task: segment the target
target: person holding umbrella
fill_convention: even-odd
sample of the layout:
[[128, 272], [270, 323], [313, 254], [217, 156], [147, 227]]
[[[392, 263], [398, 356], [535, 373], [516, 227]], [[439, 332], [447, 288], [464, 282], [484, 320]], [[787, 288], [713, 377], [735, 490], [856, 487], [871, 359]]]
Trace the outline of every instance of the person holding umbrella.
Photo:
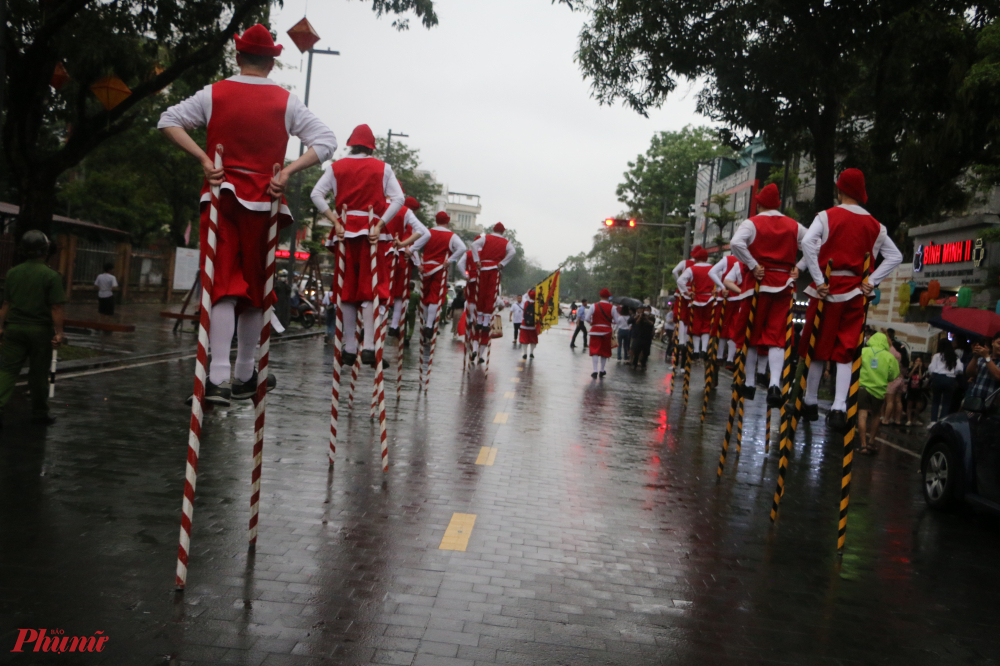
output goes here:
[[966, 397], [977, 397], [984, 400], [1000, 387], [1000, 332], [996, 332], [990, 341], [984, 340], [980, 343], [973, 345], [973, 357], [965, 370], [967, 379], [972, 383]]

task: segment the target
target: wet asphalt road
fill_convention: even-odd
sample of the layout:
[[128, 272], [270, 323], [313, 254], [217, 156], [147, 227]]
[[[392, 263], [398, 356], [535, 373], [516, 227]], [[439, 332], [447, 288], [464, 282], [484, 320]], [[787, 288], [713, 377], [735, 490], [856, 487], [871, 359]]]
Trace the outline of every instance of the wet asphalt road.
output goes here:
[[[211, 413], [206, 420], [197, 490], [188, 590], [176, 596], [173, 589], [188, 420], [183, 398], [190, 390], [193, 363], [190, 359], [67, 379], [60, 384], [55, 412], [61, 420], [45, 433], [9, 410], [0, 447], [0, 663], [27, 664], [626, 664], [1000, 664], [999, 520], [970, 510], [944, 516], [924, 510], [914, 458], [892, 449], [855, 461], [846, 555], [835, 556], [842, 449], [819, 429], [799, 433], [778, 524], [767, 518], [777, 473], [777, 445], [763, 455], [763, 397], [749, 407], [742, 456], [731, 455], [721, 484], [714, 477], [728, 409], [728, 394], [714, 397], [706, 424], [699, 423], [702, 379], [696, 370], [686, 412], [660, 358], [639, 374], [611, 362], [607, 379], [592, 382], [589, 357], [568, 349], [569, 329], [545, 332], [533, 362], [523, 362], [507, 340], [495, 345], [489, 373], [462, 374], [460, 346], [441, 339], [428, 396], [418, 396], [413, 351], [408, 351], [403, 397], [395, 402], [393, 366], [388, 387], [390, 473], [379, 470], [376, 426], [368, 420], [371, 372], [362, 373], [360, 398], [343, 429], [334, 470], [325, 463], [332, 350], [316, 340], [288, 343], [271, 353], [279, 383], [267, 406], [259, 544], [253, 556], [246, 551], [253, 416], [249, 403]], [[63, 629], [68, 636], [108, 635], [104, 652], [91, 654], [11, 653], [20, 628]], [[465, 551], [439, 549], [455, 513], [475, 515]]]

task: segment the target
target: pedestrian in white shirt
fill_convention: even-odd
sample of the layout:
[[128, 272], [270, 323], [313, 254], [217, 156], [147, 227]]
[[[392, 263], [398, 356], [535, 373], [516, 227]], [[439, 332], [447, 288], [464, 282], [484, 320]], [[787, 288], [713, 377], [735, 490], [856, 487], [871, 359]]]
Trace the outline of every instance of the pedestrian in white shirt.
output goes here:
[[621, 361], [623, 353], [627, 362], [630, 356], [631, 324], [628, 309], [620, 305], [614, 308], [613, 315], [614, 323], [617, 330], [618, 347], [617, 352], [617, 361]]
[[518, 344], [519, 330], [524, 318], [524, 308], [522, 302], [522, 296], [518, 294], [515, 301], [511, 304], [510, 309], [509, 319], [513, 324], [513, 343], [515, 346]]
[[113, 269], [113, 263], [105, 263], [103, 267], [103, 272], [97, 276], [94, 283], [98, 290], [98, 307], [99, 315], [106, 316], [114, 316], [114, 299], [113, 290], [119, 287], [116, 277], [111, 272]]

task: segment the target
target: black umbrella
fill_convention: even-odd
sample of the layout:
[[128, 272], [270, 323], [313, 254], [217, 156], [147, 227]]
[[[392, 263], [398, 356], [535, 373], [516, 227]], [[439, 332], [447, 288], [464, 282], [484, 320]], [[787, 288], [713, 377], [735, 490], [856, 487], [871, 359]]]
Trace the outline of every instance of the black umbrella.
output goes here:
[[621, 296], [619, 297], [613, 297], [610, 299], [612, 303], [630, 308], [635, 308], [644, 307], [644, 303], [638, 299]]

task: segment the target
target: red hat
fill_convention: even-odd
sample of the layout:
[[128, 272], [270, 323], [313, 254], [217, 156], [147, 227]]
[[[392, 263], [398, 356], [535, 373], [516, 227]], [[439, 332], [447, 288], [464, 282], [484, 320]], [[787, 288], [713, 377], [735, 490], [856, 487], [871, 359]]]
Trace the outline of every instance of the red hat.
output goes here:
[[855, 200], [862, 205], [867, 202], [867, 197], [864, 174], [858, 169], [854, 168], [848, 168], [841, 173], [836, 183], [836, 187], [847, 196]]
[[607, 288], [603, 288], [599, 293], [600, 298], [609, 298], [611, 297], [611, 293]]
[[408, 208], [412, 210], [418, 210], [421, 206], [420, 202], [411, 196], [412, 197], [406, 197], [404, 204]]
[[529, 298], [534, 299], [536, 295], [536, 291], [534, 289], [530, 289], [528, 293]]
[[695, 245], [691, 250], [691, 257], [694, 258], [697, 252], [701, 251], [703, 246], [699, 245]]
[[450, 223], [450, 217], [445, 211], [441, 211], [436, 214], [435, 219], [436, 223], [442, 225], [446, 225]]
[[698, 262], [706, 262], [708, 258], [708, 252], [703, 248], [699, 245], [692, 249], [691, 257]]
[[237, 52], [241, 52], [259, 56], [276, 57], [281, 54], [283, 47], [275, 44], [269, 30], [264, 26], [258, 23], [246, 30], [242, 36], [234, 35], [235, 47]]
[[376, 146], [374, 136], [370, 128], [367, 124], [361, 124], [356, 127], [346, 142], [347, 146], [359, 145], [374, 150]]
[[493, 230], [496, 233], [500, 234], [504, 233], [505, 229], [505, 228], [502, 222], [499, 222], [494, 225]]
[[777, 185], [772, 183], [764, 187], [755, 197], [755, 199], [759, 206], [766, 209], [779, 209], [781, 204], [779, 191]]

